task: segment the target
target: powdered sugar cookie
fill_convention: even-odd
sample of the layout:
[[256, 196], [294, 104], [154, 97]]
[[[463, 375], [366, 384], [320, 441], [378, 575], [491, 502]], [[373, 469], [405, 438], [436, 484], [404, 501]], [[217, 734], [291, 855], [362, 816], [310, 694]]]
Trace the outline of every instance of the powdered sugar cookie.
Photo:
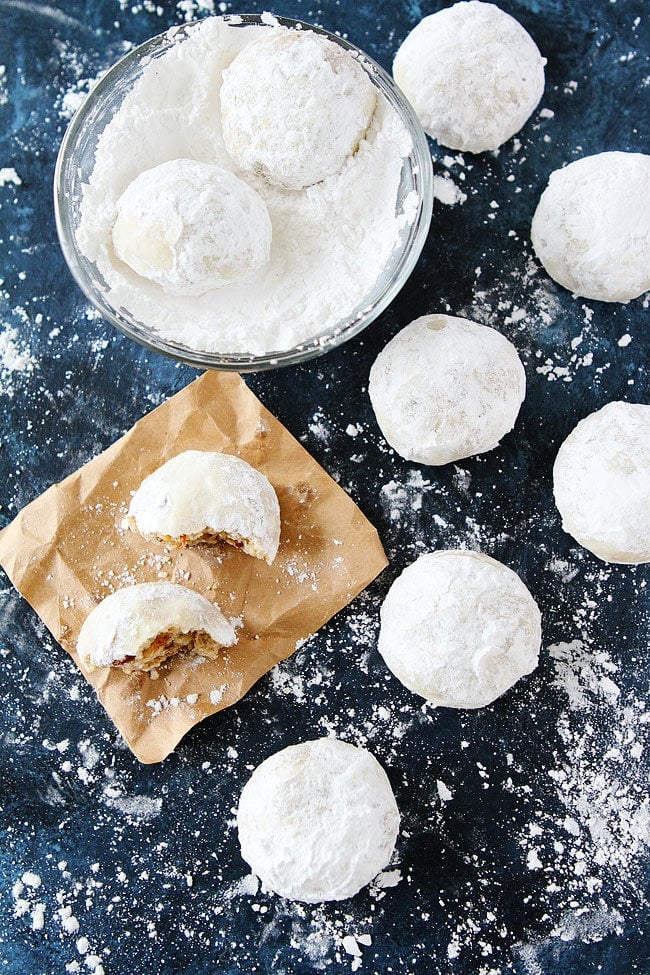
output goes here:
[[393, 67], [394, 78], [413, 106], [425, 130], [443, 146], [473, 153], [496, 149], [521, 129], [539, 102], [544, 90], [544, 59], [529, 34], [517, 21], [493, 4], [473, 0], [459, 3], [424, 18], [409, 34], [398, 50]]
[[532, 221], [531, 236], [535, 252], [550, 276], [564, 287], [578, 295], [595, 300], [625, 302], [642, 294], [650, 288], [650, 155], [627, 152], [605, 152], [577, 160], [551, 174], [548, 185], [541, 197]]
[[525, 394], [525, 373], [515, 347], [496, 330], [464, 319], [443, 315], [432, 315], [419, 318], [400, 331], [379, 354], [370, 371], [369, 394], [381, 430], [388, 442], [406, 459], [432, 465], [439, 465], [493, 449], [514, 424]]
[[395, 846], [400, 817], [389, 781], [379, 762], [366, 750], [333, 738], [321, 738], [285, 748], [270, 757], [257, 767], [241, 794], [237, 819], [242, 855], [265, 885], [283, 897], [313, 903], [350, 898], [372, 880], [389, 862]]
[[271, 183], [291, 189], [301, 189], [339, 172], [349, 157], [356, 152], [369, 127], [376, 105], [375, 89], [366, 71], [351, 55], [334, 43], [312, 32], [272, 29], [263, 38], [247, 45], [224, 72], [221, 93], [223, 136], [227, 150], [241, 170], [263, 176]]
[[130, 527], [140, 532], [145, 538], [183, 546], [224, 542], [271, 564], [277, 552], [280, 536], [280, 510], [276, 493], [266, 477], [242, 459], [228, 454], [191, 450], [176, 455], [144, 479], [132, 498], [127, 518]]
[[563, 528], [583, 546], [598, 557], [608, 562], [636, 564], [650, 561], [650, 406], [617, 401], [609, 404], [580, 421], [561, 446], [554, 465], [553, 478], [555, 499], [562, 518]]
[[223, 647], [233, 646], [237, 638], [234, 628], [224, 617], [219, 608], [197, 592], [173, 583], [161, 582], [139, 584], [117, 590], [97, 605], [82, 624], [76, 648], [82, 663], [90, 670], [105, 667], [116, 667], [127, 673], [153, 671], [179, 652], [189, 652], [208, 658], [216, 656]]
[[138, 274], [154, 282], [170, 294], [196, 296], [239, 280], [264, 265], [269, 260], [272, 232], [271, 221], [265, 203], [252, 187], [227, 170], [190, 159], [175, 159], [144, 171], [131, 182], [117, 202], [117, 216], [111, 233], [115, 255]]
[[491, 703], [537, 666], [541, 639], [541, 616], [535, 601], [521, 579], [509, 568], [486, 555], [458, 550], [424, 554], [404, 570], [391, 587], [381, 609], [381, 624], [378, 648], [389, 668], [408, 689], [426, 698], [432, 705], [459, 708], [478, 708]]

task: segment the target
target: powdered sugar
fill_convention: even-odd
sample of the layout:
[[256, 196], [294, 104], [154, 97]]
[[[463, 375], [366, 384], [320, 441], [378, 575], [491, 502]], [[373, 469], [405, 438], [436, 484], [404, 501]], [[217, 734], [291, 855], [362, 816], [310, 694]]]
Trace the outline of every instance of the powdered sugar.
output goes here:
[[467, 199], [467, 194], [462, 191], [449, 175], [441, 176], [437, 174], [434, 178], [434, 198], [446, 206], [451, 206], [464, 203]]
[[[252, 175], [247, 178], [267, 204], [273, 227], [273, 243], [270, 262], [245, 282], [191, 300], [166, 295], [153, 285], [129, 275], [112, 258], [108, 242], [115, 217], [115, 203], [128, 184], [141, 171], [175, 157], [191, 157], [232, 169], [234, 164], [223, 146], [218, 100], [222, 71], [243, 47], [262, 32], [284, 28], [232, 27], [217, 18], [208, 18], [144, 70], [99, 140], [93, 174], [84, 190], [78, 239], [86, 257], [95, 262], [108, 284], [111, 303], [128, 308], [132, 314], [164, 336], [199, 350], [261, 354], [289, 348], [313, 337], [315, 321], [319, 332], [331, 329], [369, 293], [398, 242], [404, 223], [414, 215], [396, 216], [395, 209], [403, 162], [412, 145], [405, 127], [383, 97], [379, 96], [371, 125], [356, 154], [347, 161], [341, 172], [301, 192], [281, 190]], [[163, 107], [168, 123], [162, 128], [159, 121]]]
[[[537, 838], [521, 838], [528, 857], [539, 860], [549, 879], [549, 896], [557, 905], [549, 939], [535, 939], [517, 946], [517, 953], [527, 964], [527, 971], [534, 975], [536, 957], [547, 949], [553, 940], [595, 942], [623, 929], [625, 907], [634, 912], [644, 896], [642, 859], [650, 844], [650, 801], [647, 794], [648, 759], [641, 744], [650, 718], [644, 702], [635, 694], [621, 691], [613, 679], [620, 669], [608, 653], [588, 638], [553, 645], [548, 649], [554, 664], [554, 685], [568, 703], [556, 722], [560, 743], [555, 763], [546, 771], [567, 814], [557, 823], [544, 814], [535, 822]], [[614, 877], [618, 879], [619, 900], [612, 904], [601, 895]], [[560, 825], [562, 838], [550, 843]]]
[[30, 375], [37, 366], [37, 359], [31, 353], [25, 344], [20, 338], [17, 328], [8, 326], [0, 333], [0, 380], [2, 391], [6, 393], [9, 397], [13, 397], [15, 390], [15, 377], [21, 375]]
[[0, 187], [4, 187], [8, 185], [20, 186], [22, 184], [22, 180], [16, 171], [14, 167], [4, 167], [0, 169]]

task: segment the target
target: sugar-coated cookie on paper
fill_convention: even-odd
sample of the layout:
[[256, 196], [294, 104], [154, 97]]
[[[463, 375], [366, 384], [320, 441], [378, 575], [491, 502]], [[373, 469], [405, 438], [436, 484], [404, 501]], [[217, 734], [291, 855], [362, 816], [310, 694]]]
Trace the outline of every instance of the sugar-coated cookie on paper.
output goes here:
[[277, 553], [281, 531], [279, 503], [274, 488], [262, 473], [240, 458], [218, 452], [189, 450], [176, 455], [144, 479], [131, 500], [127, 520], [129, 526], [147, 538], [181, 546], [224, 542], [271, 564]]
[[192, 653], [208, 658], [215, 657], [223, 647], [233, 646], [237, 638], [233, 625], [225, 619], [219, 608], [194, 590], [169, 582], [137, 584], [117, 590], [99, 603], [84, 621], [77, 642], [77, 651], [84, 666], [89, 670], [105, 667], [121, 668], [125, 673], [146, 672], [154, 670], [180, 652]]

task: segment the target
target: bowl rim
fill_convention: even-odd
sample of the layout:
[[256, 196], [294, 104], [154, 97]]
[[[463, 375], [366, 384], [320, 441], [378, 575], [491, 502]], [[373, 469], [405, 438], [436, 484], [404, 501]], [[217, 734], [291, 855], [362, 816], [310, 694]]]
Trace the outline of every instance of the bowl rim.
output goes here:
[[290, 349], [260, 354], [205, 352], [164, 338], [133, 318], [129, 322], [127, 309], [114, 309], [84, 265], [96, 266], [82, 254], [76, 243], [75, 230], [66, 184], [74, 150], [85, 131], [88, 118], [112, 90], [115, 77], [122, 78], [131, 65], [145, 66], [152, 57], [162, 55], [176, 43], [182, 42], [206, 18], [192, 23], [173, 26], [138, 45], [108, 68], [77, 109], [65, 132], [58, 152], [54, 174], [54, 215], [59, 243], [69, 270], [85, 297], [107, 321], [125, 335], [148, 349], [193, 367], [242, 372], [264, 371], [307, 361], [339, 346], [364, 330], [387, 308], [407, 281], [420, 256], [429, 231], [434, 197], [432, 161], [425, 132], [408, 100], [388, 73], [364, 51], [351, 42], [319, 26], [295, 19], [272, 15], [246, 13], [213, 15], [233, 27], [281, 25], [292, 29], [312, 31], [336, 43], [363, 62], [371, 78], [407, 127], [412, 145], [410, 155], [414, 162], [412, 171], [417, 197], [417, 210], [411, 222], [404, 230], [405, 238], [398, 247], [400, 255], [392, 274], [375, 299], [371, 294], [333, 328], [315, 335]]

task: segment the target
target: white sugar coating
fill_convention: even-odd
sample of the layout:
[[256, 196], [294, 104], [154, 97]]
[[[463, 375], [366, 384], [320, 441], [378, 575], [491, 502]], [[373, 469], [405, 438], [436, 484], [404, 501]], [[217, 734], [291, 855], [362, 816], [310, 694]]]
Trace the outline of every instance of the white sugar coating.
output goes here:
[[380, 353], [370, 371], [369, 394], [378, 423], [387, 441], [406, 459], [430, 465], [439, 465], [493, 449], [514, 425], [525, 394], [525, 372], [514, 345], [496, 330], [465, 319], [442, 315], [429, 315], [416, 319], [399, 332]]
[[88, 667], [106, 667], [130, 657], [161, 633], [172, 629], [181, 633], [204, 632], [219, 646], [232, 646], [237, 638], [233, 626], [225, 619], [218, 606], [197, 592], [173, 583], [161, 582], [139, 584], [119, 589], [102, 600], [91, 612], [82, 625], [77, 642], [77, 650], [80, 658]]
[[190, 158], [240, 173], [224, 145], [221, 123], [220, 92], [223, 72], [246, 45], [269, 33], [285, 32], [286, 28], [269, 26], [230, 26], [219, 17], [209, 17], [187, 28], [164, 54], [146, 64], [98, 140], [93, 170], [83, 189], [76, 243], [89, 261], [95, 263], [107, 287], [106, 297], [115, 308], [127, 308], [133, 317], [162, 338], [202, 352], [261, 355], [288, 349], [336, 326], [361, 304], [379, 280], [413, 214], [400, 212], [397, 202], [405, 157], [413, 150], [407, 127], [383, 95], [379, 94], [371, 125], [359, 149], [337, 175], [301, 191], [287, 191], [251, 174], [242, 176], [265, 201], [273, 227], [270, 260], [246, 279], [198, 296], [166, 294], [158, 285], [134, 274], [115, 258], [111, 237], [118, 199], [139, 173], [175, 158]]
[[425, 554], [407, 567], [392, 585], [381, 608], [381, 623], [378, 648], [389, 668], [406, 687], [436, 706], [460, 708], [478, 708], [491, 703], [537, 666], [541, 639], [541, 616], [533, 597], [516, 573], [496, 560], [473, 551], [449, 550]]
[[111, 234], [116, 255], [138, 274], [156, 283], [171, 294], [197, 296], [242, 278], [263, 266], [269, 259], [272, 233], [271, 221], [264, 201], [252, 188], [232, 173], [217, 166], [186, 159], [174, 159], [142, 172], [130, 183], [116, 204], [117, 217]]
[[562, 517], [563, 528], [583, 546], [604, 561], [629, 564], [650, 562], [650, 405], [614, 401], [581, 420], [560, 447], [553, 469], [554, 500]]
[[182, 536], [199, 536], [205, 533], [223, 533], [243, 543], [244, 551], [272, 564], [278, 549], [281, 528], [279, 503], [274, 488], [264, 474], [236, 456], [214, 452], [190, 450], [176, 455], [143, 480], [132, 499], [129, 508], [129, 522], [145, 537], [179, 541]]
[[290, 189], [302, 189], [340, 172], [346, 162], [357, 150], [369, 127], [376, 105], [375, 89], [367, 73], [349, 53], [331, 41], [310, 31], [270, 33], [245, 48], [224, 72], [221, 99], [223, 134], [226, 147], [240, 169], [262, 176], [271, 183]]
[[539, 102], [544, 90], [544, 59], [527, 31], [512, 17], [493, 4], [473, 0], [459, 3], [424, 18], [408, 35], [397, 52], [393, 66], [393, 77], [409, 99], [428, 134], [445, 147], [477, 153], [496, 149], [522, 128]]
[[623, 303], [642, 295], [650, 286], [650, 154], [614, 151], [584, 157], [551, 174], [548, 185], [541, 197], [532, 221], [531, 236], [535, 252], [550, 276], [568, 290], [589, 299]]
[[256, 768], [241, 794], [237, 820], [242, 856], [266, 886], [285, 898], [312, 903], [349, 898], [370, 882], [390, 862], [398, 833], [400, 817], [389, 781], [382, 767], [369, 751], [334, 738], [321, 738], [285, 748], [273, 755]]

